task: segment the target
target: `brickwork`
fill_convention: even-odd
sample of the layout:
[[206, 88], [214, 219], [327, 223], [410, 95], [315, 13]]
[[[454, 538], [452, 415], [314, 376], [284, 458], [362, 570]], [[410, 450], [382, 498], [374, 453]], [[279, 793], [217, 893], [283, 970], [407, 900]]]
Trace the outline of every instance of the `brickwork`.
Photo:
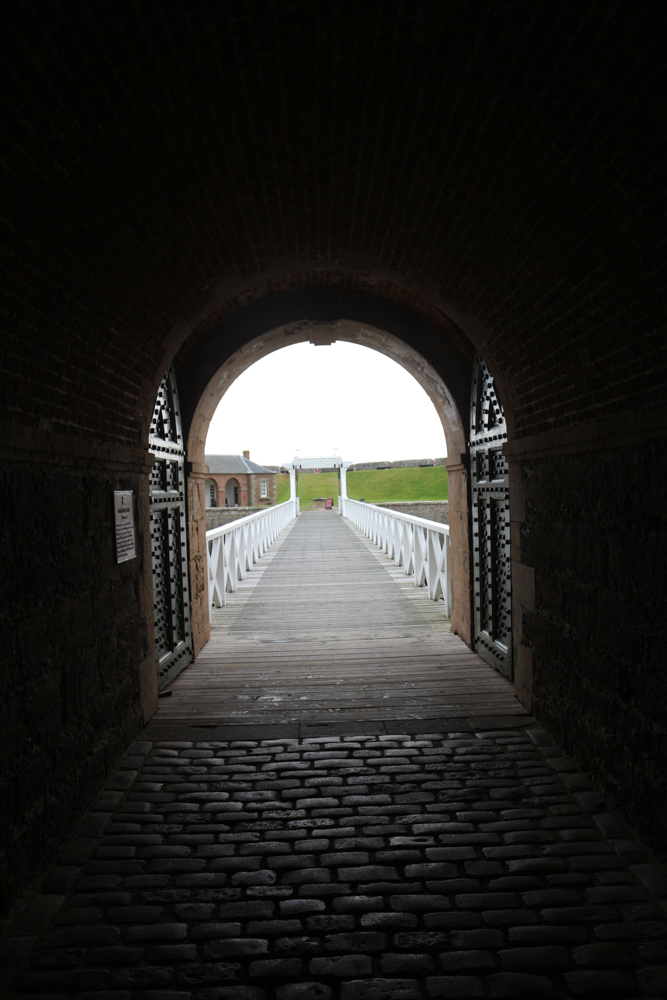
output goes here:
[[[248, 507], [250, 500], [250, 491], [248, 481], [251, 477], [246, 474], [237, 473], [229, 474], [214, 474], [210, 473], [207, 478], [211, 479], [216, 483], [217, 500], [219, 508], [225, 506], [227, 483], [233, 480], [232, 487], [236, 484], [238, 491], [238, 506], [243, 507]], [[233, 502], [228, 506], [234, 506]]]
[[[277, 491], [275, 474], [264, 475], [258, 474], [245, 474], [237, 473], [229, 474], [211, 473], [206, 477], [216, 483], [217, 506], [222, 509], [225, 505], [227, 483], [232, 479], [238, 486], [238, 507], [246, 508], [259, 506], [263, 507], [276, 503]], [[262, 496], [262, 480], [266, 480], [266, 496]], [[207, 504], [210, 499], [207, 495]]]

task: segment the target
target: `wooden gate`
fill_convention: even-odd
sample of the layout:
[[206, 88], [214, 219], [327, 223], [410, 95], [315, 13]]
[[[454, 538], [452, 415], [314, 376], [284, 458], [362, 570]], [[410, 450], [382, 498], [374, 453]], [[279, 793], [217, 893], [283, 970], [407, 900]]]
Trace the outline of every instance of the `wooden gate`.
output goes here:
[[479, 655], [507, 677], [512, 678], [510, 525], [508, 465], [502, 453], [502, 446], [507, 437], [505, 416], [491, 374], [481, 357], [477, 355], [473, 369], [471, 405], [470, 450], [472, 530], [474, 634], [474, 646]]
[[185, 489], [185, 453], [181, 427], [180, 411], [174, 371], [170, 367], [163, 378], [158, 391], [149, 434], [149, 450], [156, 458], [150, 477], [150, 510], [154, 605], [154, 621], [158, 690], [163, 690], [192, 659], [192, 646], [188, 578], [186, 498]]

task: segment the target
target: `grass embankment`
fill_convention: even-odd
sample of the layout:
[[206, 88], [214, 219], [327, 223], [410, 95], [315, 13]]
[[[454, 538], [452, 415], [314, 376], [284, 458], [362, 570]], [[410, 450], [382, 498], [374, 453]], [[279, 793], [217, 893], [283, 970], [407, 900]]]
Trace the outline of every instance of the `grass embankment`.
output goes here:
[[347, 473], [348, 496], [352, 499], [364, 499], [370, 503], [397, 501], [448, 500], [447, 473], [444, 465], [420, 468], [402, 468], [371, 470], [363, 470]]
[[[448, 500], [447, 471], [443, 466], [421, 468], [370, 470], [363, 470], [347, 473], [348, 496], [353, 499], [364, 499], [371, 503], [419, 500]], [[330, 497], [337, 503], [339, 486], [337, 473], [322, 473], [318, 474], [301, 474], [298, 478], [298, 489], [301, 506], [305, 508], [312, 506], [313, 497]], [[289, 500], [289, 476], [278, 474], [277, 479], [277, 503]]]
[[277, 500], [275, 501], [279, 504], [287, 501], [290, 496], [290, 479], [289, 475], [278, 473], [276, 477]]
[[[319, 497], [332, 498], [336, 505], [339, 491], [338, 472], [328, 473], [303, 473], [298, 476], [298, 492], [301, 508], [306, 509], [313, 506], [313, 499]], [[279, 475], [277, 477], [277, 503], [289, 499], [289, 475]]]

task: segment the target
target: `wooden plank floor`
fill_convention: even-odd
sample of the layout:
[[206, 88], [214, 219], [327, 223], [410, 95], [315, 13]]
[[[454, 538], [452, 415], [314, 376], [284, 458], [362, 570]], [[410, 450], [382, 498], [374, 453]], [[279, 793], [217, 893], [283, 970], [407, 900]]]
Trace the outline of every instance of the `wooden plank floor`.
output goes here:
[[359, 532], [333, 511], [305, 512], [288, 527], [222, 610], [214, 611], [212, 638], [199, 656], [170, 686], [171, 696], [161, 700], [156, 722], [273, 723], [469, 717], [527, 714], [516, 699], [511, 685], [453, 635], [442, 602], [433, 602]]

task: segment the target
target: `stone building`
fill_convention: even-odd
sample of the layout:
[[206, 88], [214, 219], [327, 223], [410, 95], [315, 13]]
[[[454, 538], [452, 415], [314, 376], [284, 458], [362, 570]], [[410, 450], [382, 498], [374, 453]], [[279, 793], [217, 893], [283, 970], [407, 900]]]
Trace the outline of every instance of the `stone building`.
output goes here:
[[249, 507], [276, 504], [276, 472], [250, 460], [249, 451], [244, 451], [242, 456], [234, 455], [205, 455], [205, 461], [208, 466], [209, 474], [205, 482], [206, 507]]
[[[471, 646], [479, 640], [474, 608], [479, 536], [471, 532], [471, 413], [485, 411], [472, 380], [476, 354], [492, 374], [507, 426], [491, 463], [508, 481], [511, 659], [515, 692], [651, 846], [667, 850], [667, 703], [665, 517], [667, 358], [665, 330], [664, 159], [666, 5], [541, 2], [410, 4], [210, 4], [148, 6], [100, 0], [86, 7], [47, 1], [12, 5], [3, 24], [8, 101], [3, 146], [2, 498], [2, 697], [0, 701], [0, 856], [4, 909], [49, 863], [116, 761], [156, 711], [164, 624], [153, 608], [160, 552], [170, 553], [190, 609], [173, 655], [196, 656], [209, 638], [205, 532], [206, 432], [217, 403], [233, 380], [256, 360], [290, 343], [346, 340], [391, 356], [411, 372], [434, 401], [446, 434], [455, 631]], [[119, 562], [114, 521], [114, 492], [132, 497], [135, 553]]]

